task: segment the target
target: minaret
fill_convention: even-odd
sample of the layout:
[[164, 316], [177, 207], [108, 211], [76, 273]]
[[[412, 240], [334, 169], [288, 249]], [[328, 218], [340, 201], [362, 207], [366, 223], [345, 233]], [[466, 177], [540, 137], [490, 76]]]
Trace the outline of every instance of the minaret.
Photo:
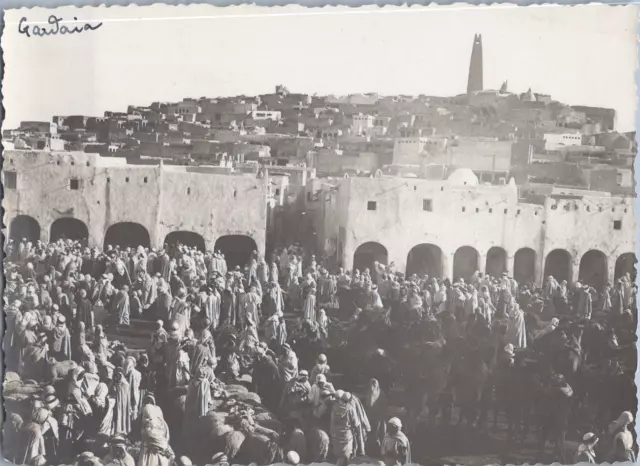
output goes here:
[[472, 51], [470, 64], [467, 91], [467, 95], [474, 92], [483, 90], [483, 68], [482, 45], [482, 39], [481, 34], [476, 34], [474, 37], [474, 41]]

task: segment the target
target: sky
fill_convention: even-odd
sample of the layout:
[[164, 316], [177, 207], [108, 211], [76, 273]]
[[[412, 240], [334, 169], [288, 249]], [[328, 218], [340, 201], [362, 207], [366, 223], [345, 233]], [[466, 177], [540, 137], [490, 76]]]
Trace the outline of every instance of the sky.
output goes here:
[[[178, 101], [186, 97], [248, 95], [273, 92], [277, 84], [284, 84], [290, 91], [320, 95], [377, 92], [383, 95], [401, 94], [450, 96], [465, 92], [474, 33], [483, 34], [484, 88], [497, 90], [507, 78], [511, 92], [525, 92], [528, 88], [568, 104], [600, 106], [617, 109], [619, 131], [634, 131], [636, 110], [637, 10], [635, 6], [510, 6], [478, 7], [460, 4], [440, 7], [327, 7], [323, 8], [238, 6], [221, 8], [208, 5], [125, 7], [65, 7], [53, 10], [37, 8], [6, 11], [2, 42], [5, 64], [3, 88], [5, 113], [4, 129], [15, 127], [23, 120], [50, 120], [53, 115], [103, 115], [105, 110], [125, 111], [129, 104], [148, 105], [155, 101]], [[98, 30], [77, 34], [29, 38], [17, 32], [19, 19], [44, 23], [51, 13], [70, 22], [75, 15], [80, 22], [104, 23]]]

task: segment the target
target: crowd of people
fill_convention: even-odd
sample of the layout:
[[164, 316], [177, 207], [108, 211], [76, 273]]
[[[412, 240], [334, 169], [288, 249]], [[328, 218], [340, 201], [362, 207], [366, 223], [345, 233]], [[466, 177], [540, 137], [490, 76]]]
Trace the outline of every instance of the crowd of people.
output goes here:
[[[635, 351], [636, 289], [629, 274], [597, 291], [589, 284], [568, 285], [549, 276], [541, 286], [519, 284], [510, 276], [492, 277], [476, 272], [467, 280], [402, 274], [391, 265], [374, 262], [367, 270], [330, 270], [297, 247], [284, 248], [264, 259], [253, 250], [246, 265], [228, 264], [222, 251], [206, 253], [185, 245], [165, 245], [163, 250], [110, 246], [102, 251], [71, 240], [33, 244], [25, 240], [7, 243], [5, 308], [5, 397], [8, 416], [4, 432], [4, 456], [14, 463], [41, 466], [57, 464], [151, 466], [228, 463], [242, 458], [242, 448], [234, 448], [234, 437], [259, 439], [269, 452], [249, 459], [263, 465], [283, 460], [287, 464], [330, 461], [343, 466], [356, 457], [375, 458], [387, 465], [403, 465], [413, 462], [407, 428], [416, 436], [418, 419], [446, 421], [447, 394], [465, 400], [454, 369], [461, 358], [451, 360], [438, 395], [407, 404], [408, 415], [390, 415], [390, 397], [402, 376], [395, 371], [352, 369], [363, 376], [355, 383], [331, 366], [326, 354], [341, 354], [332, 345], [331, 334], [353, 335], [371, 331], [373, 320], [385, 320], [387, 326], [431, 325], [438, 336], [417, 335], [417, 344], [439, 345], [443, 354], [457, 354], [458, 340], [488, 344], [487, 375], [473, 408], [494, 410], [494, 425], [503, 405], [503, 385], [534, 353], [580, 355], [579, 366], [567, 369], [541, 357], [549, 370], [542, 375], [570, 402], [572, 412], [592, 409], [597, 389], [581, 389], [586, 371], [604, 365], [621, 376]], [[633, 406], [617, 405], [595, 416], [597, 428], [583, 433], [575, 458], [589, 462], [634, 460]], [[203, 459], [193, 439], [211, 435], [204, 420], [222, 413], [237, 424], [214, 454]], [[139, 346], [131, 330], [139, 320], [155, 325], [149, 341]], [[310, 358], [298, 354], [311, 334], [319, 343]], [[381, 362], [393, 349], [379, 347], [368, 357]], [[267, 427], [259, 422], [268, 418], [276, 421]], [[466, 404], [461, 403], [460, 419], [465, 417]], [[345, 363], [335, 356], [336, 367]]]

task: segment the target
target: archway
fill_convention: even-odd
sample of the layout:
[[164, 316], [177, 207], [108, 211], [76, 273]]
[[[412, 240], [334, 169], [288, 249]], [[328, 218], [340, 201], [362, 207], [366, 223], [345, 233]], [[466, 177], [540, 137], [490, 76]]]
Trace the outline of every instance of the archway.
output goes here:
[[414, 274], [421, 276], [427, 275], [430, 277], [440, 277], [442, 274], [442, 251], [440, 247], [432, 244], [420, 244], [413, 247], [408, 253], [406, 275], [409, 277]]
[[175, 231], [168, 234], [165, 238], [164, 243], [170, 246], [174, 246], [180, 244], [190, 247], [194, 247], [201, 251], [205, 252], [205, 242], [204, 238], [200, 235], [194, 232], [186, 231]]
[[20, 215], [12, 219], [9, 228], [9, 238], [18, 242], [24, 239], [33, 243], [40, 239], [40, 225], [36, 219], [27, 215]]
[[215, 250], [223, 253], [224, 255], [229, 269], [239, 266], [242, 268], [249, 264], [252, 252], [258, 248], [255, 242], [251, 237], [244, 235], [227, 235], [219, 238], [215, 244]]
[[604, 253], [598, 250], [590, 250], [583, 255], [580, 262], [578, 279], [583, 283], [592, 286], [598, 290], [601, 290], [607, 282], [607, 258]]
[[115, 246], [119, 246], [122, 248], [130, 247], [135, 248], [139, 246], [150, 247], [150, 237], [146, 228], [138, 223], [130, 222], [120, 222], [109, 227], [106, 233], [104, 241], [104, 248], [106, 249], [108, 245]]
[[629, 273], [632, 280], [635, 284], [637, 271], [636, 268], [637, 261], [635, 253], [624, 253], [617, 258], [615, 265], [615, 269], [614, 278], [617, 279], [622, 277], [626, 274]]
[[60, 218], [54, 221], [50, 229], [50, 241], [54, 242], [60, 239], [70, 239], [75, 241], [86, 242], [88, 239], [89, 234], [87, 225], [79, 219], [68, 217]]
[[534, 282], [536, 281], [535, 272], [535, 268], [536, 254], [534, 250], [530, 248], [522, 248], [517, 251], [514, 258], [514, 278], [517, 282], [522, 284]]
[[561, 249], [557, 249], [550, 252], [547, 256], [545, 262], [545, 267], [544, 272], [545, 278], [551, 274], [558, 282], [565, 280], [569, 282], [571, 278], [571, 255], [565, 250]]
[[377, 242], [367, 242], [360, 245], [356, 250], [354, 254], [353, 269], [363, 271], [368, 268], [372, 274], [376, 272], [375, 271], [373, 266], [375, 261], [385, 264], [388, 262], [388, 251], [383, 245]]
[[478, 270], [478, 258], [479, 256], [477, 250], [469, 246], [462, 246], [454, 253], [454, 265], [453, 270], [454, 280], [462, 279], [469, 280], [474, 273]]
[[494, 277], [498, 277], [502, 275], [507, 269], [507, 253], [503, 248], [499, 247], [491, 247], [487, 253], [485, 272], [487, 274]]

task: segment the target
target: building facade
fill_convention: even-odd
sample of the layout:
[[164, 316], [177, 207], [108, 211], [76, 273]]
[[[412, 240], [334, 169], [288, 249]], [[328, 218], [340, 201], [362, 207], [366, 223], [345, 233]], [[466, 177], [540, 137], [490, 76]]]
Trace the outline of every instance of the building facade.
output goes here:
[[458, 169], [445, 181], [384, 177], [339, 179], [334, 189], [320, 197], [324, 205], [324, 226], [318, 240], [323, 244], [337, 244], [326, 254], [332, 254], [346, 269], [371, 267], [374, 260], [386, 263], [394, 262], [397, 271], [467, 279], [477, 270], [498, 276], [504, 272], [524, 282], [534, 281], [540, 284], [546, 274], [572, 283], [579, 279], [598, 287], [624, 273], [632, 271], [636, 252], [634, 199], [610, 196], [600, 192], [574, 193], [558, 193], [548, 196], [543, 205], [519, 203], [516, 183], [499, 186], [479, 185], [477, 177], [469, 169]]
[[265, 251], [268, 176], [215, 174], [214, 167], [185, 167], [160, 165], [129, 165], [124, 158], [103, 158], [96, 154], [69, 152], [6, 151], [3, 171], [5, 222], [9, 238], [50, 241], [62, 238], [85, 239], [90, 247], [111, 245], [162, 247], [164, 243], [178, 241], [196, 245], [206, 250], [225, 249], [232, 255], [243, 249]]

